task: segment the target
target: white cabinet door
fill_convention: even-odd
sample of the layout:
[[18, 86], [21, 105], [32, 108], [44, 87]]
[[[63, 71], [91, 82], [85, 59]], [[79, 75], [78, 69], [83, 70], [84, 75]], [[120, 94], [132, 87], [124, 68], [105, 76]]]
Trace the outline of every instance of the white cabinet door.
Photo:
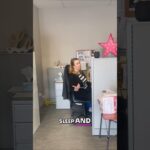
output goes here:
[[64, 73], [63, 72], [65, 71], [61, 68], [54, 68], [50, 67], [52, 68], [48, 68], [48, 80], [49, 84], [48, 82], [49, 86], [48, 84], [49, 88], [49, 98], [53, 101], [55, 102], [56, 97], [55, 93], [56, 95], [55, 86], [55, 79], [59, 77], [58, 74], [60, 72]]
[[63, 99], [62, 94], [63, 86], [63, 82], [55, 82], [55, 87], [56, 101], [56, 109], [70, 109], [70, 100], [66, 99]]
[[[100, 95], [102, 91], [108, 89], [116, 91], [117, 89], [117, 59], [115, 58], [102, 58], [94, 59], [93, 57], [92, 62], [91, 68], [92, 86], [92, 133], [93, 135], [97, 135], [99, 134], [100, 122], [100, 117], [101, 115], [99, 105], [97, 100]], [[116, 123], [112, 123], [111, 128], [111, 134], [116, 134]], [[102, 128], [102, 135], [106, 135], [106, 125], [105, 121], [103, 121]]]

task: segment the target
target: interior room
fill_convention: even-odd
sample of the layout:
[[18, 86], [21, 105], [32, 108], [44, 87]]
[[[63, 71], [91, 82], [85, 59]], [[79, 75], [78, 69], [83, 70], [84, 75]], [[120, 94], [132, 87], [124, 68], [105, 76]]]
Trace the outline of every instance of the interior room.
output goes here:
[[[149, 11], [149, 1], [118, 0], [116, 4], [116, 0], [81, 0], [77, 1], [71, 0], [65, 0], [57, 1], [53, 0], [49, 1], [43, 1], [37, 0], [34, 4], [34, 18], [36, 23], [34, 26], [36, 37], [40, 42], [37, 42], [36, 48], [38, 57], [37, 61], [39, 69], [37, 69], [38, 75], [37, 77], [39, 93], [40, 113], [40, 121], [36, 127], [34, 137], [34, 149], [40, 149], [40, 145], [46, 149], [76, 149], [88, 150], [95, 149], [104, 149], [108, 148], [106, 128], [105, 124], [102, 124], [102, 136], [99, 137], [100, 126], [101, 122], [101, 112], [98, 106], [97, 99], [101, 91], [109, 88], [115, 91], [115, 87], [111, 85], [105, 86], [107, 79], [111, 79], [111, 83], [115, 82], [110, 76], [108, 77], [102, 74], [103, 65], [99, 62], [102, 57], [103, 50], [98, 43], [107, 41], [110, 32], [113, 36], [114, 40], [118, 39], [118, 77], [118, 92], [117, 90], [118, 102], [119, 134], [117, 138], [118, 142], [117, 148], [122, 150], [133, 149], [141, 149], [149, 144], [148, 138], [142, 138], [150, 136], [144, 126], [148, 124], [148, 117], [143, 118], [143, 116], [148, 115], [145, 111], [148, 110], [148, 102], [145, 101], [143, 107], [145, 110], [141, 112], [141, 100], [142, 98], [146, 100], [149, 94], [148, 89], [141, 93], [143, 97], [140, 96], [142, 89], [147, 83], [142, 81], [137, 69], [141, 65], [145, 66], [144, 61], [141, 63], [141, 50], [143, 49], [147, 50], [143, 55], [145, 62], [150, 58], [148, 53], [149, 41], [147, 37], [149, 36], [149, 16], [147, 15]], [[58, 105], [56, 95], [59, 90], [53, 91], [55, 86], [62, 84], [55, 81], [55, 85], [51, 86], [52, 80], [48, 78], [54, 78], [59, 79], [59, 72], [65, 65], [69, 63], [70, 58], [77, 56], [76, 50], [88, 50], [95, 50], [100, 52], [100, 58], [91, 58], [90, 74], [92, 85], [92, 125], [77, 128], [76, 126], [60, 125], [57, 118], [66, 118], [70, 117], [70, 109], [68, 109], [68, 102]], [[116, 136], [111, 136], [109, 145], [109, 149], [116, 149]], [[111, 135], [116, 135], [116, 123], [111, 126]], [[108, 69], [113, 74], [115, 69], [112, 61]], [[137, 81], [140, 88], [134, 88], [133, 84]], [[141, 67], [141, 73], [146, 72], [147, 68], [145, 67]], [[133, 81], [133, 73], [135, 71], [136, 76]], [[135, 91], [138, 95], [137, 97], [131, 92]], [[149, 79], [148, 73], [144, 78]], [[108, 68], [105, 61], [104, 68]], [[55, 74], [53, 70], [60, 70]], [[130, 57], [134, 54], [135, 58]], [[63, 109], [59, 109], [59, 107], [63, 107]], [[131, 68], [134, 71], [131, 73]], [[127, 76], [132, 76], [132, 77], [127, 78]]]
[[[100, 119], [101, 117], [99, 104], [97, 100], [101, 94], [103, 90], [111, 90], [115, 93], [117, 89], [117, 66], [116, 55], [110, 54], [105, 58], [103, 55], [104, 48], [98, 43], [106, 43], [110, 35], [115, 43], [117, 40], [117, 0], [111, 0], [99, 1], [95, 0], [91, 1], [87, 0], [82, 0], [78, 1], [72, 0], [38, 0], [34, 1], [33, 24], [34, 45], [35, 53], [35, 63], [37, 75], [37, 84], [34, 85], [34, 89], [38, 89], [38, 95], [36, 101], [34, 98], [34, 116], [33, 120], [34, 140], [34, 150], [45, 149], [43, 150], [55, 149], [68, 150], [72, 149], [77, 150], [106, 149], [107, 144], [107, 130], [108, 122], [104, 120], [102, 124], [101, 137], [100, 135]], [[79, 57], [81, 64], [81, 70], [83, 70], [89, 79], [92, 85], [91, 124], [86, 126], [82, 125], [76, 125], [67, 123], [61, 124], [59, 119], [71, 118], [71, 113], [72, 109], [70, 99], [64, 99], [62, 95], [64, 80], [63, 82], [64, 68], [67, 64], [70, 64], [70, 60], [75, 57]], [[111, 136], [109, 144], [110, 149], [116, 149], [117, 137], [117, 126], [116, 122], [112, 122], [110, 129], [110, 134]], [[96, 58], [96, 51], [98, 55]]]
[[[149, 133], [146, 127], [150, 126], [147, 118], [149, 118], [149, 88], [142, 88], [148, 86], [149, 75], [147, 72], [147, 67], [139, 67], [146, 66], [149, 59], [149, 49], [150, 19], [147, 15], [147, 11], [149, 12], [150, 1], [116, 0], [28, 0], [21, 1], [19, 0], [1, 0], [0, 11], [1, 24], [0, 33], [0, 63], [1, 67], [0, 72], [0, 97], [1, 101], [0, 108], [0, 149], [11, 150], [84, 150], [97, 150], [101, 149], [114, 150], [118, 149], [125, 150], [131, 149], [140, 150], [144, 147], [149, 147]], [[90, 92], [85, 94], [91, 94], [91, 99], [86, 99], [87, 101], [77, 99], [74, 94], [80, 90], [84, 90], [90, 86]], [[71, 77], [71, 69], [78, 71], [76, 75], [83, 85], [78, 84], [71, 86], [66, 77]], [[68, 91], [73, 89], [73, 92], [65, 96], [64, 91]], [[72, 58], [77, 58], [73, 64], [69, 63]], [[67, 83], [71, 88], [64, 87]], [[87, 108], [87, 103], [85, 103], [90, 101], [90, 105]], [[144, 61], [140, 60], [144, 57]], [[138, 87], [132, 85], [137, 85]]]

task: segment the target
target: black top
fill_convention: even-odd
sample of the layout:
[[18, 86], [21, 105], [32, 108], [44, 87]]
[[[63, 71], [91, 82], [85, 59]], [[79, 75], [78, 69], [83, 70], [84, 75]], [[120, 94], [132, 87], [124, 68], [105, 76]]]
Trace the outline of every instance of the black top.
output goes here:
[[[88, 81], [87, 80], [84, 74], [80, 73], [82, 74], [71, 74], [69, 75], [70, 79], [70, 85], [71, 87], [70, 88], [72, 92], [74, 92], [75, 97], [76, 99], [84, 101], [91, 101], [91, 83]], [[74, 91], [74, 89], [75, 88], [71, 86], [75, 85], [73, 86], [77, 86], [78, 82], [80, 84], [80, 88], [79, 91]]]

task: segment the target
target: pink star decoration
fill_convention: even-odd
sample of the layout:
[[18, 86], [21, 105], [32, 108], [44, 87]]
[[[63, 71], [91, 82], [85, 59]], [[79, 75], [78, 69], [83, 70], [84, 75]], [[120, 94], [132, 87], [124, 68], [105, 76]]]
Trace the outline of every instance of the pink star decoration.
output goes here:
[[103, 43], [97, 43], [106, 50], [103, 51], [103, 56], [107, 56], [111, 53], [115, 56], [117, 56], [117, 42], [114, 41], [112, 34], [110, 34], [108, 39], [107, 42]]

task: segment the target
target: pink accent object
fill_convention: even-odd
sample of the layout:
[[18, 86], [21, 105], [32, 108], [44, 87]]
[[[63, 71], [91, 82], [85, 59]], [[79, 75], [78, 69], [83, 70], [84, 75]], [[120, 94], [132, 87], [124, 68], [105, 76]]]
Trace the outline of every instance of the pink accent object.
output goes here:
[[102, 114], [103, 119], [108, 120], [117, 120], [117, 93], [113, 91], [109, 90], [105, 90], [105, 92], [102, 92], [99, 98], [98, 97], [98, 102], [100, 105], [100, 111]]
[[106, 120], [117, 120], [117, 97], [115, 96], [113, 97], [114, 101], [114, 113], [110, 114], [104, 114], [103, 112], [103, 118]]
[[97, 43], [106, 50], [103, 51], [103, 56], [107, 56], [111, 53], [115, 56], [117, 56], [117, 42], [114, 41], [112, 34], [110, 34], [108, 39], [107, 42], [103, 43]]
[[74, 125], [79, 126], [92, 126], [92, 123], [87, 123], [89, 124], [84, 123], [86, 124], [82, 123], [78, 123]]

